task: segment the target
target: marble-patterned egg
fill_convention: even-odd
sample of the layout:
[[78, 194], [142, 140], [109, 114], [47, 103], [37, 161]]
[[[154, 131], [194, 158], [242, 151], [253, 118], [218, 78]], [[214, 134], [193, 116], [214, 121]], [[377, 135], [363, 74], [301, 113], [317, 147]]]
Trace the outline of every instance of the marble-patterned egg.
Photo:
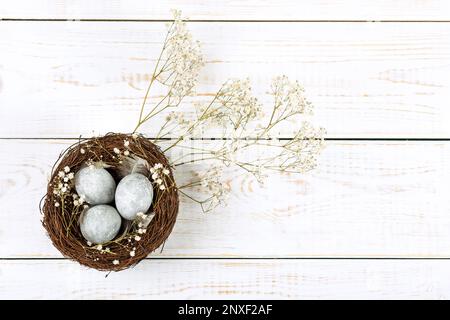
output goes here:
[[117, 187], [115, 195], [115, 201], [116, 207], [120, 215], [127, 220], [134, 220], [139, 212], [147, 212], [151, 205], [153, 198], [153, 189], [152, 184], [148, 178], [141, 174], [137, 173], [133, 173], [126, 176], [120, 181]]
[[83, 196], [87, 203], [94, 205], [111, 203], [114, 199], [116, 184], [111, 174], [103, 168], [98, 168], [92, 165], [78, 171], [75, 176], [75, 188], [79, 196]]
[[94, 244], [101, 244], [111, 240], [118, 234], [121, 224], [122, 219], [114, 207], [107, 205], [97, 205], [90, 208], [85, 212], [83, 214], [81, 218], [80, 225], [81, 232], [84, 238]]

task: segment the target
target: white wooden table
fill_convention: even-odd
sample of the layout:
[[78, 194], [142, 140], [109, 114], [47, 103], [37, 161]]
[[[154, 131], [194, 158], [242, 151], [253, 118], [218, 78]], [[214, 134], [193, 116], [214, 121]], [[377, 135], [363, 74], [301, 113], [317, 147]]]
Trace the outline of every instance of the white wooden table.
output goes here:
[[[386, 1], [346, 0], [210, 1], [82, 0], [1, 0], [0, 5], [0, 208], [0, 298], [146, 298], [450, 298], [450, 195], [450, 3], [445, 0], [416, 1], [412, 0]], [[301, 80], [316, 108], [316, 121], [327, 129], [328, 144], [315, 171], [302, 176], [272, 175], [264, 188], [248, 177], [230, 180], [232, 192], [228, 206], [206, 216], [193, 204], [183, 200], [177, 224], [162, 253], [157, 253], [133, 269], [111, 275], [87, 269], [63, 258], [51, 244], [40, 223], [38, 203], [45, 189], [51, 165], [60, 151], [77, 137], [112, 131], [131, 131], [151, 68], [162, 41], [165, 20], [170, 19], [170, 8], [179, 8], [192, 19], [188, 26], [202, 43], [207, 63], [202, 73], [198, 93], [209, 96], [228, 77], [250, 77], [257, 92], [264, 92], [273, 76], [284, 74]], [[143, 131], [151, 135], [155, 128], [148, 125]], [[290, 137], [288, 131], [279, 134]]]

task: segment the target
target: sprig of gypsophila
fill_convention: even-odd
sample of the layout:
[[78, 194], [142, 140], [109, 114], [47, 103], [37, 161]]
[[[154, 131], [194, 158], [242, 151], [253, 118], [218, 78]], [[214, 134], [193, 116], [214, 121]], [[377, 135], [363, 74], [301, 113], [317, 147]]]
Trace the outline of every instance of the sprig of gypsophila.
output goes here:
[[[228, 188], [224, 186], [223, 175], [223, 166], [211, 166], [209, 169], [202, 173], [196, 173], [197, 179], [196, 180], [178, 188], [179, 192], [191, 200], [199, 204], [201, 208], [204, 213], [208, 212], [212, 210], [219, 205], [223, 203], [227, 196], [229, 192]], [[194, 188], [199, 187], [204, 192], [200, 192], [200, 194], [207, 194], [203, 196], [193, 196], [183, 190], [183, 189], [188, 188]]]
[[[167, 117], [163, 128], [167, 128], [164, 133], [157, 136], [157, 140], [162, 136], [175, 133], [176, 129], [179, 138], [164, 150], [165, 152], [174, 147], [182, 141], [194, 137], [198, 134], [205, 131], [206, 127], [220, 127], [223, 137], [232, 137], [237, 139], [243, 137], [247, 132], [247, 125], [256, 119], [260, 119], [263, 115], [260, 104], [255, 97], [252, 96], [250, 83], [249, 79], [242, 80], [236, 79], [231, 79], [224, 83], [209, 103], [205, 106], [197, 105], [196, 119], [186, 120], [183, 114], [178, 112], [174, 112]], [[172, 121], [172, 126], [168, 124]]]
[[[175, 167], [188, 163], [207, 160], [221, 162], [227, 166], [235, 165], [255, 176], [258, 181], [262, 183], [269, 170], [290, 173], [303, 173], [316, 167], [317, 157], [324, 145], [324, 129], [312, 126], [304, 117], [312, 114], [312, 104], [305, 98], [303, 87], [296, 81], [290, 81], [285, 75], [274, 79], [269, 93], [273, 98], [274, 104], [267, 118], [262, 116], [261, 106], [251, 93], [250, 85], [248, 80], [232, 80], [225, 83], [208, 105], [200, 108], [196, 119], [188, 121], [184, 120], [180, 123], [180, 117], [173, 117], [180, 128], [186, 124], [183, 134], [170, 146], [166, 150], [176, 146], [187, 149], [187, 153], [172, 162]], [[185, 146], [183, 142], [211, 125], [221, 127], [224, 139], [215, 143], [212, 148], [198, 148], [194, 146]], [[295, 128], [293, 138], [286, 140], [280, 140], [274, 137], [278, 132], [279, 127], [291, 120], [301, 124]], [[202, 179], [210, 179], [210, 174], [204, 177], [179, 188], [180, 189], [202, 185]], [[218, 198], [226, 193], [215, 190], [212, 194], [211, 201], [215, 204], [222, 202]], [[203, 208], [204, 202], [201, 202]]]
[[[193, 89], [197, 82], [200, 69], [204, 65], [199, 42], [192, 39], [192, 35], [186, 27], [186, 23], [182, 20], [180, 11], [174, 10], [173, 13], [174, 21], [169, 25], [162, 49], [158, 58], [148, 86], [145, 95], [141, 108], [138, 121], [133, 133], [137, 131], [141, 125], [156, 115], [169, 108], [174, 108], [180, 105], [180, 104], [185, 97], [193, 93]], [[165, 93], [161, 99], [148, 111], [145, 110], [147, 100], [152, 87], [157, 84], [164, 88]]]

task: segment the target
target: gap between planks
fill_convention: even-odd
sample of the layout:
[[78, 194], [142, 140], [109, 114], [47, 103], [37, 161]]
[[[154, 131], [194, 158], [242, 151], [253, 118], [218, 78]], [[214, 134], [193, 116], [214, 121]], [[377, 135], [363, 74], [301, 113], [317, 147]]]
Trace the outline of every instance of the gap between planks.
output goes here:
[[[382, 141], [402, 141], [435, 142], [443, 142], [450, 141], [450, 138], [410, 138], [406, 137], [398, 138], [364, 138], [360, 137], [348, 138], [333, 137], [331, 138], [324, 138], [325, 141]], [[90, 137], [79, 137], [75, 138], [67, 137], [0, 137], [0, 140], [11, 141], [17, 140], [18, 141], [23, 140], [27, 141], [34, 140], [42, 141], [51, 140], [62, 140], [77, 141], [77, 140], [89, 138]], [[230, 138], [201, 137], [203, 138], [190, 138], [191, 141], [221, 141], [230, 140]], [[270, 139], [270, 140], [274, 140], [283, 141], [292, 140], [292, 138], [284, 137], [274, 138]], [[157, 140], [166, 141], [176, 140], [178, 138], [160, 138]], [[148, 137], [146, 139], [155, 140], [155, 137]], [[267, 139], [259, 139], [262, 140], [269, 140]], [[245, 140], [244, 138], [239, 140]]]
[[[190, 23], [449, 23], [450, 20], [400, 20], [396, 19], [370, 20], [363, 19], [359, 20], [333, 19], [299, 20], [272, 20], [262, 19], [256, 20], [234, 19], [187, 19], [186, 21]], [[18, 22], [135, 22], [139, 23], [140, 22], [149, 23], [172, 22], [172, 19], [105, 19], [97, 18], [79, 19], [75, 18], [59, 19], [37, 18], [0, 18], [0, 22], [2, 21], [9, 22], [7, 21]]]
[[[407, 261], [409, 260], [413, 261], [418, 260], [450, 260], [450, 257], [169, 257], [153, 256], [144, 258], [143, 260], [254, 260], [258, 261], [273, 260], [343, 260], [362, 260], [360, 261], [369, 260], [403, 260]], [[12, 258], [0, 258], [0, 261], [74, 261], [68, 258], [60, 257], [62, 258], [54, 257], [14, 257]]]

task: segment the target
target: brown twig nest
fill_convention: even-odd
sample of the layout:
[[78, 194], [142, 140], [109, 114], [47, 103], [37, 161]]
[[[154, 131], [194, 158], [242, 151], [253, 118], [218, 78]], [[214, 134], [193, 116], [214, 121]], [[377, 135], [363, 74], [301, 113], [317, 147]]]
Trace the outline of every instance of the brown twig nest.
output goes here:
[[[55, 247], [65, 256], [78, 262], [83, 265], [103, 271], [119, 271], [134, 265], [162, 246], [174, 227], [178, 211], [179, 203], [178, 193], [169, 162], [158, 146], [142, 136], [111, 133], [101, 137], [81, 140], [64, 151], [54, 165], [41, 212], [43, 216], [43, 225]], [[147, 214], [155, 213], [144, 234], [134, 234], [122, 228], [116, 238], [102, 246], [101, 250], [97, 245], [89, 245], [81, 233], [78, 221], [82, 213], [86, 208], [82, 205], [76, 206], [72, 197], [76, 197], [75, 190], [68, 179], [68, 188], [72, 191], [63, 197], [55, 192], [56, 184], [61, 184], [61, 178], [58, 174], [62, 171], [75, 173], [88, 162], [101, 162], [108, 166], [108, 170], [117, 182], [120, 178], [118, 170], [124, 153], [129, 153], [146, 160], [150, 166], [160, 163], [171, 172], [166, 176], [170, 183], [164, 191], [154, 185], [154, 193], [153, 202]], [[124, 141], [129, 141], [129, 145], [124, 149]]]

